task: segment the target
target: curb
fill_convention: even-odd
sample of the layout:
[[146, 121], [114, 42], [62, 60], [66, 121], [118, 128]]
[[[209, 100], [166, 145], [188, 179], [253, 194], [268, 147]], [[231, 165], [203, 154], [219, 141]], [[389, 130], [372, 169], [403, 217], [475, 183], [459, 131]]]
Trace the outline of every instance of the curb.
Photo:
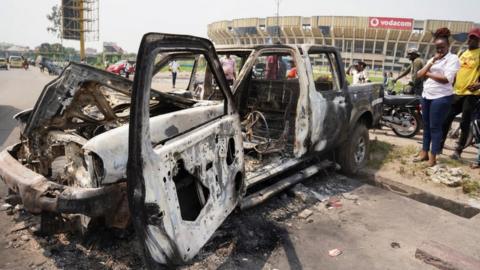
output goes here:
[[417, 201], [422, 203], [442, 209], [456, 215], [469, 219], [480, 213], [480, 208], [478, 208], [468, 204], [462, 203], [436, 195], [414, 187], [406, 185], [388, 178], [364, 171], [359, 174], [360, 178], [359, 180], [371, 185], [379, 187], [397, 194]]

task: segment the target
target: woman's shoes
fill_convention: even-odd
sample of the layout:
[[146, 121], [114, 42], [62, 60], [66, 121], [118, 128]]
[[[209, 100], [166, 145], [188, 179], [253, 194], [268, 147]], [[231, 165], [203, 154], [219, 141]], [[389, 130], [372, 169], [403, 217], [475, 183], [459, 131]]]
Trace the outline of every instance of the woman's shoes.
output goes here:
[[412, 162], [421, 162], [429, 160], [428, 152], [423, 150], [418, 154], [418, 156], [412, 160], [414, 161]]
[[418, 155], [417, 157], [413, 159], [413, 162], [419, 162], [428, 161], [428, 166], [431, 167], [435, 166], [437, 162], [436, 157], [436, 155], [435, 155], [430, 152], [424, 151], [422, 150]]
[[436, 159], [436, 155], [431, 153], [430, 151], [428, 154], [428, 166], [431, 167], [435, 166], [437, 161]]

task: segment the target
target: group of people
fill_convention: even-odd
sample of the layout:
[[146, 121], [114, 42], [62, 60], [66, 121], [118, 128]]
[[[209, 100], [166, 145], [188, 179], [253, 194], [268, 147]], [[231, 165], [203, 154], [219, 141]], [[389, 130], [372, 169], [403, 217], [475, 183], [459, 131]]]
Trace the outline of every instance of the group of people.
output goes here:
[[[414, 161], [418, 162], [427, 161], [429, 166], [434, 166], [437, 161], [437, 156], [441, 153], [452, 122], [458, 114], [462, 112], [461, 126], [461, 135], [457, 142], [454, 153], [449, 157], [453, 159], [459, 159], [464, 148], [469, 132], [472, 117], [479, 117], [476, 109], [479, 105], [480, 89], [480, 50], [479, 46], [480, 34], [480, 28], [474, 28], [469, 32], [467, 41], [468, 49], [459, 53], [458, 55], [450, 53], [450, 30], [446, 28], [440, 28], [434, 34], [435, 55], [424, 65], [413, 57], [419, 53], [412, 49], [413, 63], [411, 67], [412, 77], [412, 87], [415, 93], [421, 93], [422, 99], [422, 113], [424, 128], [422, 149]], [[479, 168], [480, 160], [480, 153], [477, 163], [472, 166]]]
[[[285, 59], [282, 55], [268, 55], [265, 60], [265, 65], [264, 78], [267, 79], [273, 80], [294, 79], [298, 78], [297, 70], [296, 65], [294, 60], [289, 58]], [[235, 82], [237, 76], [236, 71], [236, 61], [232, 58], [230, 54], [226, 54], [226, 56], [220, 59], [223, 71], [230, 86]]]
[[[454, 159], [460, 159], [463, 150], [466, 146], [472, 119], [480, 119], [480, 50], [479, 46], [480, 34], [480, 28], [474, 28], [468, 34], [468, 49], [457, 54], [450, 53], [450, 30], [446, 28], [440, 28], [434, 34], [435, 55], [425, 64], [416, 48], [408, 49], [407, 56], [411, 62], [409, 67], [394, 79], [392, 71], [388, 74], [384, 73], [384, 85], [394, 84], [403, 77], [410, 74], [411, 79], [403, 92], [407, 94], [422, 96], [422, 114], [424, 127], [422, 149], [415, 161], [419, 162], [428, 161], [428, 166], [434, 166], [437, 161], [437, 156], [441, 153], [453, 120], [461, 113], [462, 115], [460, 124], [461, 134], [456, 144], [454, 152], [450, 157]], [[347, 69], [346, 73], [352, 76], [352, 84], [360, 84], [369, 82], [368, 74], [365, 62], [359, 61]], [[475, 168], [480, 168], [480, 150], [479, 150], [477, 162], [471, 166]]]

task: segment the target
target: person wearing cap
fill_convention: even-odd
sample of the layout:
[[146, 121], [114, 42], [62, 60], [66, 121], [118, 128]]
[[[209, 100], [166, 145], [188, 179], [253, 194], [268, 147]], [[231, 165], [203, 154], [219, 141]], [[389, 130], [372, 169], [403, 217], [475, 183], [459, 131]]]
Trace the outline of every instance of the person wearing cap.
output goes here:
[[352, 76], [352, 85], [365, 83], [369, 82], [368, 73], [365, 69], [366, 67], [366, 63], [362, 61], [359, 61], [347, 68], [346, 74]]
[[460, 159], [462, 151], [465, 147], [466, 140], [470, 130], [470, 123], [472, 118], [472, 114], [479, 99], [480, 95], [480, 50], [479, 46], [480, 34], [480, 28], [474, 28], [469, 32], [467, 41], [468, 49], [465, 51], [459, 53], [460, 68], [456, 76], [454, 87], [454, 98], [449, 112], [443, 126], [443, 144], [445, 141], [452, 122], [459, 113], [462, 113], [461, 123], [460, 121], [461, 134], [456, 144], [455, 151], [450, 157], [453, 159]]
[[395, 83], [400, 79], [410, 73], [411, 78], [405, 91], [406, 94], [413, 94], [421, 96], [423, 91], [423, 85], [424, 79], [417, 77], [417, 72], [423, 68], [424, 64], [423, 60], [421, 59], [420, 54], [416, 48], [410, 48], [407, 52], [407, 56], [411, 63], [409, 67], [396, 78], [392, 81]]

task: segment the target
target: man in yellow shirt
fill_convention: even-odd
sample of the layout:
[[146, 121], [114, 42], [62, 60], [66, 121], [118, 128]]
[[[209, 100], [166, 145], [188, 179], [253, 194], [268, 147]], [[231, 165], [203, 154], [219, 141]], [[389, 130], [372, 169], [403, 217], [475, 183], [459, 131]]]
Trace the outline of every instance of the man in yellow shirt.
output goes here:
[[454, 87], [454, 99], [449, 113], [443, 125], [443, 142], [444, 142], [453, 120], [460, 113], [462, 113], [462, 117], [460, 125], [461, 131], [461, 135], [457, 142], [455, 151], [451, 156], [452, 159], [459, 159], [466, 142], [467, 136], [469, 132], [472, 114], [476, 104], [480, 97], [480, 50], [479, 46], [480, 34], [480, 28], [474, 28], [469, 32], [467, 41], [468, 49], [459, 55], [460, 64], [460, 68], [456, 76]]

